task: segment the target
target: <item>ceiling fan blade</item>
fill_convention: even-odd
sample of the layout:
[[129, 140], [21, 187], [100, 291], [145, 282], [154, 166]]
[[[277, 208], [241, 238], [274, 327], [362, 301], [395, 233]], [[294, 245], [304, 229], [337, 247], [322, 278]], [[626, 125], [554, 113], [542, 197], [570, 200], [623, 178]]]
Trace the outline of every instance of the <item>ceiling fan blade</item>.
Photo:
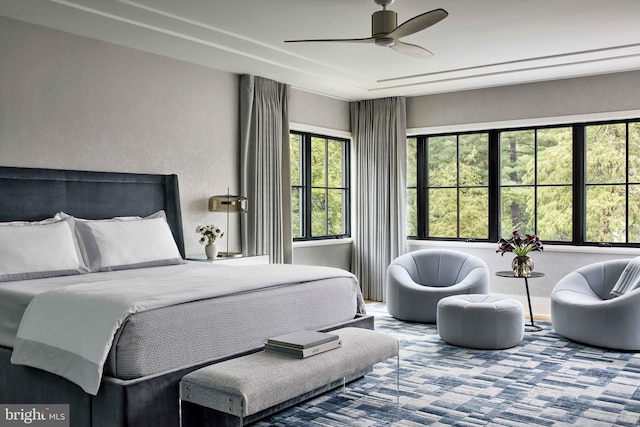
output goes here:
[[397, 52], [405, 54], [416, 58], [423, 59], [433, 57], [433, 53], [426, 49], [416, 45], [402, 42], [396, 41], [390, 48]]
[[406, 21], [386, 36], [397, 40], [401, 38], [423, 30], [439, 22], [448, 16], [448, 12], [443, 9], [437, 9], [424, 13]]
[[331, 42], [354, 43], [358, 43], [375, 42], [376, 39], [372, 37], [367, 38], [349, 39], [321, 39], [299, 40], [287, 40], [283, 42], [287, 43], [291, 43], [312, 42]]

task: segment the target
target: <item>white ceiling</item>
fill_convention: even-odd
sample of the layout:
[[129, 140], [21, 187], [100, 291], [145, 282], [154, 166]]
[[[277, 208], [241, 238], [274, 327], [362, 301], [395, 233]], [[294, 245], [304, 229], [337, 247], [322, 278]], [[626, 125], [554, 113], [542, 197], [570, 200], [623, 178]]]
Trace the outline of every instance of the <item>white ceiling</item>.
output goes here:
[[0, 15], [175, 58], [238, 74], [255, 74], [290, 84], [294, 87], [349, 100], [401, 95], [408, 96], [640, 69], [640, 0], [397, 0], [390, 8], [398, 13], [399, 23], [432, 9], [444, 8], [450, 15], [438, 24], [403, 40], [429, 49], [435, 56], [428, 59], [416, 59], [373, 44], [284, 44], [286, 39], [333, 38], [357, 38], [370, 36], [371, 14], [380, 8], [371, 0], [166, 0], [0, 0]]

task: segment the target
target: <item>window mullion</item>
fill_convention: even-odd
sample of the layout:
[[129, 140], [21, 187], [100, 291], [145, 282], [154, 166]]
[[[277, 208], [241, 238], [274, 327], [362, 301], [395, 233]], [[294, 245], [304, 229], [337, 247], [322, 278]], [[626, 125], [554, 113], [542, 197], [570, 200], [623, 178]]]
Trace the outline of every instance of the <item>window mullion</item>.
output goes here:
[[575, 245], [580, 245], [585, 243], [586, 219], [586, 177], [585, 173], [586, 169], [586, 138], [584, 125], [574, 125], [572, 130], [573, 134], [573, 226], [573, 236], [572, 243]]
[[501, 222], [500, 197], [500, 157], [499, 132], [494, 130], [489, 132], [489, 151], [489, 199], [489, 218], [495, 219], [489, 221], [488, 227], [489, 241], [493, 242], [497, 242], [499, 238], [499, 225]]
[[417, 140], [417, 195], [418, 213], [417, 217], [418, 225], [417, 223], [418, 237], [421, 238], [428, 238], [428, 191], [427, 187], [428, 183], [428, 151], [427, 146], [428, 142], [428, 138], [424, 137], [419, 137]]
[[304, 208], [304, 222], [305, 238], [308, 239], [312, 237], [311, 230], [312, 220], [312, 216], [311, 212], [312, 208], [312, 193], [311, 188], [312, 184], [311, 177], [311, 136], [308, 134], [304, 134], [304, 172], [303, 170], [305, 186], [303, 210]]
[[534, 137], [534, 164], [533, 183], [534, 187], [533, 196], [533, 203], [534, 221], [533, 226], [534, 234], [539, 235], [538, 226], [538, 192], [539, 188], [538, 181], [538, 129], [533, 129]]
[[625, 244], [628, 244], [630, 241], [629, 229], [630, 219], [629, 215], [630, 213], [629, 207], [630, 201], [629, 196], [630, 192], [629, 165], [629, 153], [630, 149], [629, 138], [629, 121], [625, 125], [625, 203]]
[[456, 238], [460, 238], [460, 190], [461, 192], [460, 183], [460, 135], [456, 135], [456, 217], [457, 215], [456, 222]]
[[325, 175], [324, 190], [325, 226], [325, 235], [329, 235], [329, 199], [328, 195], [329, 191], [329, 144], [328, 139], [324, 138], [324, 158]]

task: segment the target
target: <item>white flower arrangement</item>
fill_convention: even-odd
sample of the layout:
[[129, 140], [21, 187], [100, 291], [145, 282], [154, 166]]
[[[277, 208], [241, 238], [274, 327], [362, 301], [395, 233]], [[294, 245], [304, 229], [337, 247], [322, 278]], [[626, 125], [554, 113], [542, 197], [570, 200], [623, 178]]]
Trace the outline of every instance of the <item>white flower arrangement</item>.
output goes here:
[[217, 238], [222, 238], [224, 235], [224, 231], [220, 228], [214, 225], [198, 225], [196, 228], [196, 232], [202, 235], [199, 241], [199, 243], [204, 245], [208, 245], [215, 242]]

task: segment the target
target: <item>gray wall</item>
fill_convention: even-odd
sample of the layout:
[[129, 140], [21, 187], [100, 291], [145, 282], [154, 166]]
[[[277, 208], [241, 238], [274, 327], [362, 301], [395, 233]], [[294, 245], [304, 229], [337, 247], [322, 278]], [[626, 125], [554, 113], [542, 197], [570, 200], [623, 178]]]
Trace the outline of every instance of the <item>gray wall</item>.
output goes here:
[[290, 122], [308, 125], [347, 132], [350, 132], [350, 121], [349, 102], [316, 94], [300, 90], [291, 89], [289, 116]]
[[339, 240], [326, 242], [326, 243], [311, 245], [304, 244], [294, 247], [293, 258], [294, 264], [317, 265], [334, 267], [346, 270], [351, 271], [352, 243], [350, 239], [346, 240]]
[[[438, 132], [447, 131], [466, 130], [471, 126], [476, 129], [488, 129], [482, 125], [499, 128], [503, 122], [511, 126], [565, 122], [599, 119], [640, 118], [640, 71], [613, 74], [457, 92], [407, 98], [408, 131], [428, 132], [434, 129]], [[530, 281], [531, 294], [537, 299], [536, 314], [549, 315], [549, 298], [554, 285], [562, 277], [580, 266], [607, 259], [628, 258], [638, 255], [640, 251], [628, 249], [555, 247], [548, 246], [544, 253], [532, 253], [536, 270], [545, 272], [545, 278]], [[445, 243], [409, 241], [409, 251], [433, 247], [453, 247], [481, 257], [488, 264], [492, 274], [491, 292], [524, 296], [524, 286], [520, 281], [498, 278], [493, 275], [497, 270], [509, 270], [512, 257], [509, 253], [503, 257], [496, 253], [497, 245], [466, 243]]]
[[557, 117], [571, 115], [606, 113], [640, 109], [640, 71], [628, 72], [534, 83], [431, 95], [407, 98], [407, 120], [409, 129], [464, 124]]
[[208, 212], [205, 204], [209, 195], [226, 193], [228, 185], [233, 192], [238, 186], [238, 89], [235, 75], [18, 21], [0, 17], [0, 157], [0, 165], [149, 173], [177, 173], [179, 178], [187, 254], [203, 252], [194, 228], [199, 223], [224, 223], [224, 218]]

